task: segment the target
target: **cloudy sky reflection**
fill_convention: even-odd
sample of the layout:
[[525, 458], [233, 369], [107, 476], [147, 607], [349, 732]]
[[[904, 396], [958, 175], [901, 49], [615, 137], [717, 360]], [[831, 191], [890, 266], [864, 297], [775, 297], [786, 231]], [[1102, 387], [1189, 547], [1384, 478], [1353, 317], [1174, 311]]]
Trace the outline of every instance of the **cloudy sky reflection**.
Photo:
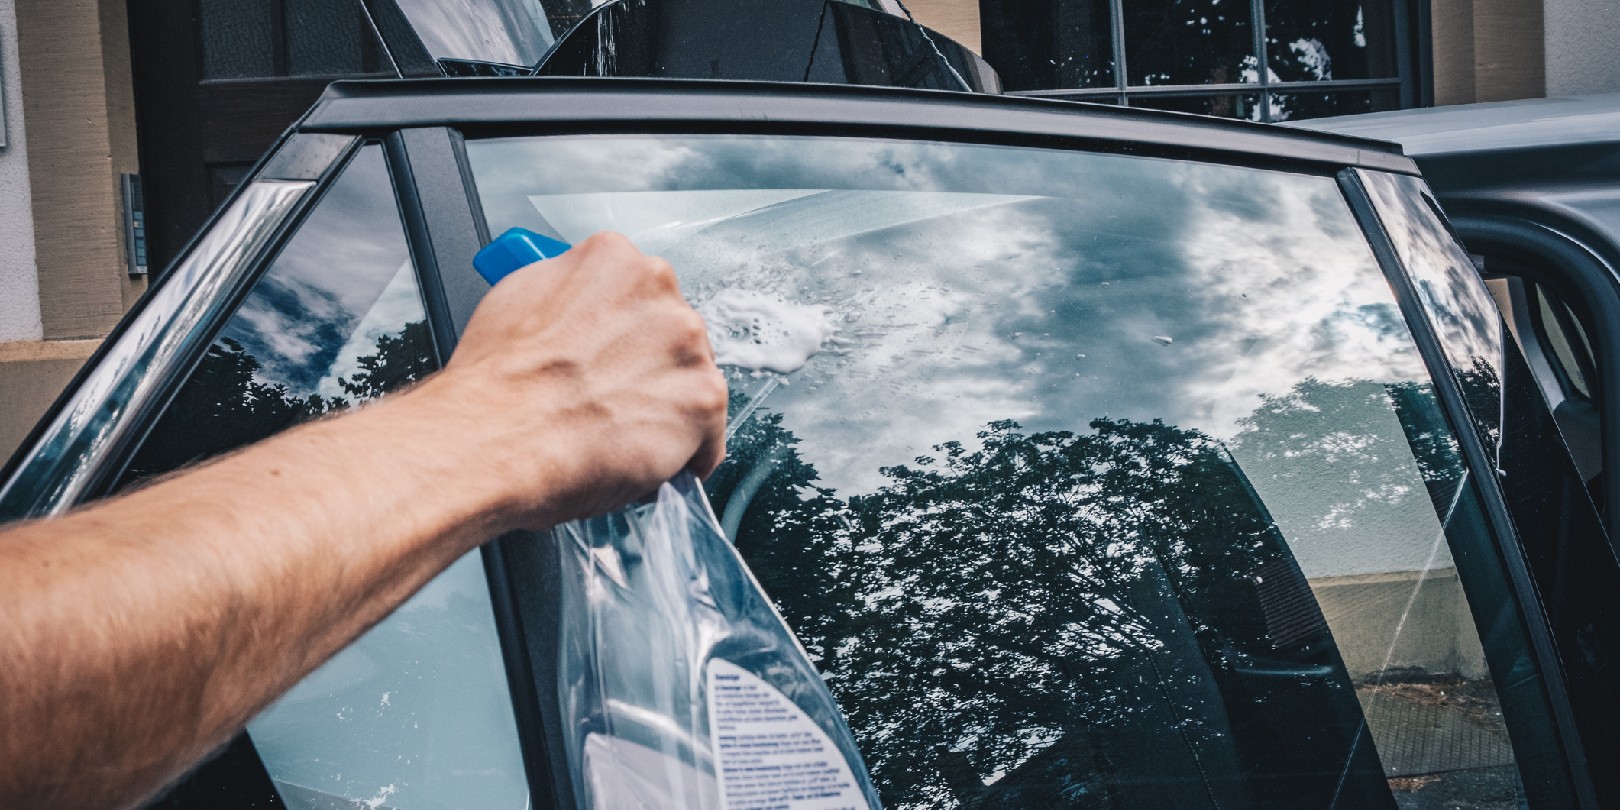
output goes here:
[[1467, 253], [1437, 214], [1426, 186], [1419, 178], [1361, 171], [1361, 178], [1401, 261], [1413, 281], [1420, 298], [1469, 401], [1474, 418], [1482, 424], [1482, 437], [1489, 447], [1500, 443], [1500, 382], [1503, 378], [1504, 323]]
[[358, 154], [256, 286], [221, 336], [237, 341], [262, 364], [257, 376], [301, 396], [317, 392], [329, 397], [340, 394], [335, 377], [355, 372], [357, 357], [375, 352], [375, 340], [386, 332], [397, 332], [403, 324], [424, 319], [424, 309], [408, 261], [404, 233], [379, 147], [369, 147]]
[[[880, 467], [909, 463], [943, 441], [968, 443], [991, 420], [1016, 419], [1028, 430], [1084, 430], [1095, 417], [1153, 420], [1200, 430], [1232, 445], [1242, 461], [1240, 432], [1265, 395], [1282, 396], [1305, 380], [1364, 384], [1353, 395], [1401, 437], [1386, 402], [1366, 396], [1365, 385], [1428, 380], [1393, 297], [1332, 178], [1165, 160], [997, 147], [847, 139], [601, 137], [476, 142], [468, 147], [493, 231], [523, 225], [575, 241], [598, 229], [620, 229], [676, 264], [687, 293], [697, 303], [725, 288], [754, 289], [830, 309], [840, 320], [837, 342], [769, 396], [764, 408], [786, 413], [783, 425], [801, 438], [800, 452], [842, 496], [871, 491], [884, 482]], [[1394, 510], [1438, 528], [1426, 498], [1412, 497]], [[1417, 484], [1417, 467], [1408, 459], [1385, 460]], [[733, 386], [759, 385], [739, 373]]]

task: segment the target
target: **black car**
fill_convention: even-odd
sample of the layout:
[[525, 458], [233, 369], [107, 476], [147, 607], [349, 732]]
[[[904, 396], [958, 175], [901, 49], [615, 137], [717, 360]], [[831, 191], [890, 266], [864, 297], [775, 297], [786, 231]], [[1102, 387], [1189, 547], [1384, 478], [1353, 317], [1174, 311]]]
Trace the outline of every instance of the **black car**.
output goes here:
[[1612, 504], [1620, 504], [1620, 477], [1608, 472], [1620, 467], [1620, 398], [1612, 394], [1620, 385], [1620, 160], [1620, 93], [1590, 96], [1526, 100], [1326, 119], [1303, 124], [1319, 129], [1398, 142], [1419, 165], [1464, 244], [1471, 251], [1553, 410], [1574, 458], [1606, 522], [1613, 523]]
[[[743, 295], [764, 312], [812, 314], [837, 324], [833, 344], [790, 378], [733, 373], [731, 458], [706, 485], [727, 532], [824, 672], [889, 808], [1597, 807], [1620, 803], [1619, 567], [1533, 376], [1410, 159], [1378, 142], [1173, 114], [950, 91], [675, 79], [478, 77], [336, 84], [288, 133], [103, 347], [0, 475], [0, 520], [53, 514], [418, 380], [442, 364], [486, 288], [470, 261], [491, 235], [518, 225], [569, 242], [608, 228], [673, 261], [698, 308]], [[163, 807], [575, 808], [575, 785], [560, 758], [553, 544], [514, 534], [472, 554], [249, 724], [247, 733], [158, 803]]]

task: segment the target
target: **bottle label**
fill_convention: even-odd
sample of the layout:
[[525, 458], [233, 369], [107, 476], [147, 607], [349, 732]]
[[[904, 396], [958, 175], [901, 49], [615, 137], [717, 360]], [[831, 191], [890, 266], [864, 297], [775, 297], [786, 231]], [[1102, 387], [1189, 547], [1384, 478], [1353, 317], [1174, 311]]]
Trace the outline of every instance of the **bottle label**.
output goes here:
[[725, 810], [865, 810], [867, 804], [841, 751], [814, 721], [778, 690], [749, 672], [723, 659], [711, 659], [707, 668], [707, 684], [709, 721]]

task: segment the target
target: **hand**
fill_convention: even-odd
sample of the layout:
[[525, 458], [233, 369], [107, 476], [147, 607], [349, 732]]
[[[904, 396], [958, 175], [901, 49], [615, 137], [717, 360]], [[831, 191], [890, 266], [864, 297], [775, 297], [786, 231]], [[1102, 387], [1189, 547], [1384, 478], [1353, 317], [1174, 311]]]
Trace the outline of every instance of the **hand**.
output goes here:
[[486, 472], [471, 478], [499, 489], [503, 515], [513, 526], [536, 528], [611, 510], [650, 492], [683, 468], [705, 477], [723, 460], [727, 393], [724, 377], [715, 365], [703, 320], [683, 299], [669, 263], [643, 255], [623, 236], [602, 232], [557, 258], [528, 266], [496, 284], [477, 309], [445, 371], [407, 396], [449, 399], [455, 413], [440, 440], [470, 451], [466, 460]]

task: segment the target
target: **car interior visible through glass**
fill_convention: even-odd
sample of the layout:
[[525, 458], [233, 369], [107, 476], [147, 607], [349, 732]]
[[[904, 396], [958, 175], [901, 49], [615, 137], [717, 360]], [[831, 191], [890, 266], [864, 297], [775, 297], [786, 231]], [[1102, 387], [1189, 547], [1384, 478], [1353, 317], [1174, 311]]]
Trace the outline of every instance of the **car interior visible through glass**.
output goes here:
[[1334, 177], [1121, 155], [875, 139], [626, 135], [475, 140], [466, 148], [491, 232], [522, 226], [569, 242], [612, 228], [676, 265], [690, 299], [736, 342], [766, 344], [806, 325], [835, 330], [831, 346], [794, 375], [731, 372], [734, 423], [728, 462], [707, 484], [725, 528], [813, 656], [848, 716], [888, 807], [898, 808], [1085, 807], [1516, 807], [1560, 780], [1534, 773], [1548, 738], [1508, 734], [1503, 711], [1536, 712], [1524, 644], [1494, 568], [1464, 562], [1490, 555], [1477, 495], [1395, 298]]

